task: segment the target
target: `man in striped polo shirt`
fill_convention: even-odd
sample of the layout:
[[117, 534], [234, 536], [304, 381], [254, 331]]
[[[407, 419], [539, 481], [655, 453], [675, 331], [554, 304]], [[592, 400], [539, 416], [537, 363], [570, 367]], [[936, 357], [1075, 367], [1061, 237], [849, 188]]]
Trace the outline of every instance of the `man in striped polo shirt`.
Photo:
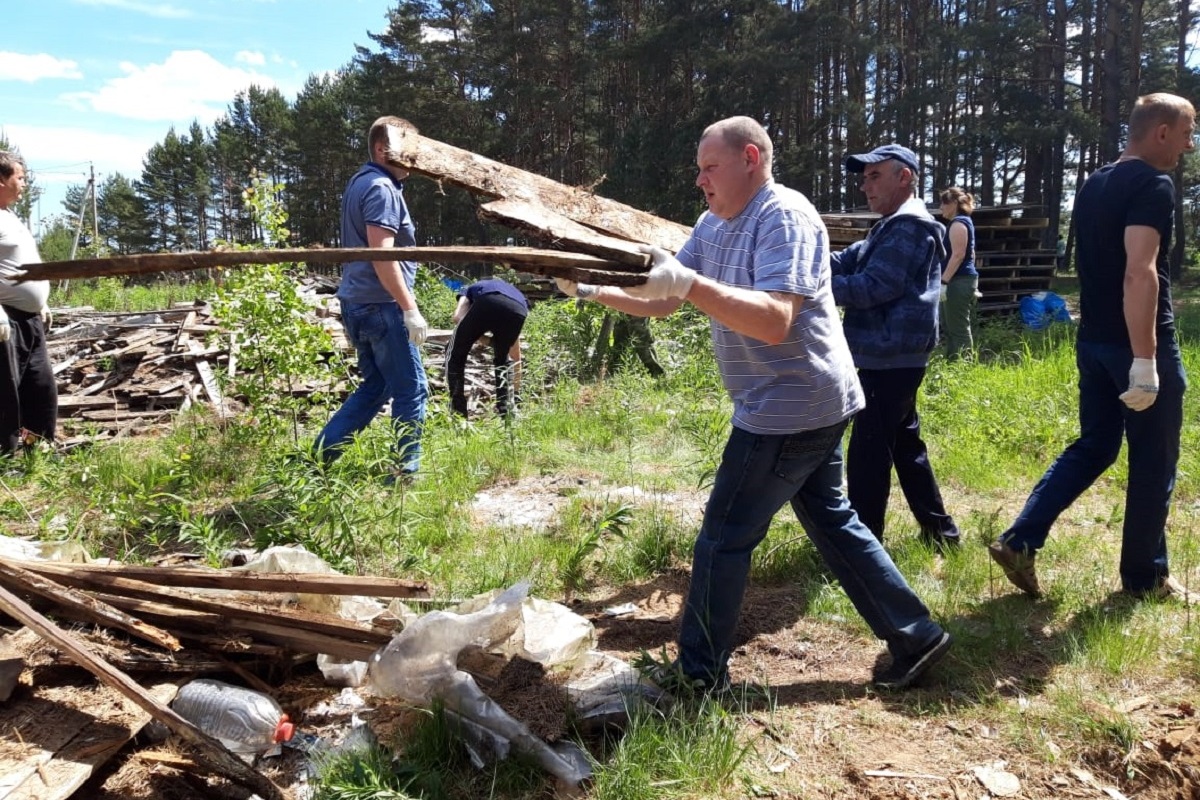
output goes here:
[[658, 248], [648, 248], [655, 264], [645, 285], [625, 290], [559, 281], [562, 291], [638, 316], [665, 316], [687, 301], [710, 317], [716, 358], [734, 407], [733, 424], [694, 549], [691, 584], [681, 626], [678, 661], [655, 678], [670, 688], [721, 689], [729, 684], [728, 667], [754, 548], [764, 539], [774, 515], [788, 503], [847, 594], [876, 636], [886, 642], [892, 658], [877, 668], [872, 681], [877, 688], [900, 689], [912, 684], [946, 653], [951, 638], [932, 618], [873, 534], [859, 520], [842, 490], [842, 437], [848, 421], [863, 405], [863, 398], [832, 296], [827, 231], [815, 208], [802, 194], [774, 183], [771, 176], [772, 144], [764, 128], [749, 117], [734, 117], [713, 124], [702, 134], [697, 153], [697, 185], [704, 193], [710, 210], [702, 214], [676, 259]]

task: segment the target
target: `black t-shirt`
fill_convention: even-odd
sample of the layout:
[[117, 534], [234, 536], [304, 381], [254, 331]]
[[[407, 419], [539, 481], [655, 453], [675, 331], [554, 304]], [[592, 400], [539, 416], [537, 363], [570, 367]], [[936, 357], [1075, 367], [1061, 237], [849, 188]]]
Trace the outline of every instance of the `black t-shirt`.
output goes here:
[[1174, 319], [1171, 301], [1168, 263], [1174, 212], [1174, 188], [1170, 177], [1140, 160], [1133, 159], [1103, 166], [1088, 178], [1077, 195], [1073, 210], [1078, 234], [1077, 262], [1080, 281], [1080, 317], [1079, 340], [1129, 345], [1128, 330], [1124, 316], [1123, 291], [1127, 255], [1124, 246], [1125, 228], [1135, 225], [1152, 227], [1159, 232], [1160, 242], [1157, 258], [1159, 293], [1156, 323], [1160, 337], [1173, 331]]

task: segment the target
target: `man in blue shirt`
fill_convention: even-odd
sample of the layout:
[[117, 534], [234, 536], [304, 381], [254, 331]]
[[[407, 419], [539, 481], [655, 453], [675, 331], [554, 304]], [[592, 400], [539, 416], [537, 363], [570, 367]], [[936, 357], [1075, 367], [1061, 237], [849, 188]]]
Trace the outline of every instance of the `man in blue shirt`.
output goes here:
[[1042, 593], [1035, 568], [1035, 554], [1045, 544], [1054, 521], [1117, 459], [1124, 438], [1128, 446], [1128, 477], [1119, 572], [1123, 591], [1139, 597], [1175, 597], [1195, 603], [1197, 597], [1169, 575], [1165, 531], [1179, 456], [1186, 378], [1175, 333], [1168, 264], [1176, 194], [1169, 173], [1194, 146], [1195, 110], [1189, 100], [1160, 92], [1138, 98], [1129, 121], [1129, 143], [1118, 160], [1093, 172], [1077, 194], [1073, 212], [1077, 233], [1076, 266], [1080, 282], [1080, 320], [1076, 344], [1079, 390], [1080, 436], [1058, 458], [1035, 487], [1018, 518], [988, 549], [1011, 583], [1033, 597]]
[[831, 293], [827, 231], [817, 211], [802, 194], [774, 183], [771, 176], [772, 144], [762, 125], [744, 116], [713, 123], [702, 135], [697, 152], [698, 184], [709, 206], [676, 258], [651, 247], [654, 265], [645, 285], [627, 290], [557, 281], [564, 292], [640, 316], [664, 316], [688, 301], [710, 317], [716, 360], [734, 407], [733, 424], [694, 549], [690, 588], [680, 630], [678, 659], [667, 680], [710, 689], [724, 687], [752, 557], [778, 510], [788, 503], [873, 634], [886, 642], [892, 659], [878, 666], [871, 681], [880, 689], [901, 689], [914, 683], [947, 652], [951, 638], [932, 618], [877, 539], [859, 520], [843, 492], [841, 439], [849, 418], [863, 406], [863, 398]]
[[[355, 434], [367, 427], [390, 398], [392, 423], [396, 432], [400, 473], [411, 476], [418, 471], [421, 451], [420, 440], [429, 391], [419, 349], [427, 334], [427, 324], [419, 310], [413, 290], [417, 265], [406, 260], [352, 261], [344, 265], [337, 295], [347, 336], [358, 352], [361, 382], [316, 438], [316, 450], [327, 463], [336, 459]], [[399, 117], [385, 116], [375, 121], [368, 134], [369, 161], [350, 179], [343, 196], [341, 222], [342, 247], [352, 248], [382, 248], [415, 246], [415, 229], [403, 199], [403, 182], [409, 172], [388, 162], [387, 155], [406, 130], [416, 132], [415, 127]]]
[[456, 327], [447, 348], [446, 372], [452, 410], [464, 417], [468, 416], [465, 388], [465, 364], [474, 343], [486, 334], [491, 334], [493, 354], [496, 411], [502, 416], [508, 413], [513, 394], [518, 388], [520, 357], [520, 334], [529, 311], [528, 301], [518, 288], [503, 280], [491, 278], [473, 283], [461, 293], [453, 317]]
[[910, 508], [919, 525], [922, 538], [939, 547], [959, 544], [960, 532], [945, 508], [921, 435], [916, 400], [931, 353], [937, 341], [941, 267], [944, 260], [943, 226], [932, 218], [924, 204], [914, 196], [919, 168], [915, 154], [907, 147], [891, 144], [846, 159], [847, 172], [862, 174], [862, 187], [871, 210], [882, 215], [865, 239], [831, 256], [833, 298], [845, 309], [843, 325], [866, 398], [866, 406], [855, 418], [848, 446], [847, 486], [850, 502], [869, 529], [882, 541], [893, 466]]

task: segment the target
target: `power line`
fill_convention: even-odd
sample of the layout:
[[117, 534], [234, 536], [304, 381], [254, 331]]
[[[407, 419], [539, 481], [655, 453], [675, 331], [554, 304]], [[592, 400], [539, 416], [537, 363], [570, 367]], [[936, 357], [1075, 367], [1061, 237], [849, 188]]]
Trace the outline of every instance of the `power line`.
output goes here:
[[68, 168], [81, 167], [89, 166], [92, 162], [90, 161], [83, 161], [79, 162], [52, 165], [45, 167], [34, 167], [33, 164], [29, 164], [29, 168], [44, 172], [54, 170], [64, 170]]

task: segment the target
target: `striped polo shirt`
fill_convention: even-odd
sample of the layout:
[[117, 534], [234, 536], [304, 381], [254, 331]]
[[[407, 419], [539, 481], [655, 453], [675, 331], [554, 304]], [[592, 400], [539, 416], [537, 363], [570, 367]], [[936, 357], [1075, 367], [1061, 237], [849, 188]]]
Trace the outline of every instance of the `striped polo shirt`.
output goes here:
[[702, 214], [678, 256], [679, 262], [720, 283], [762, 291], [796, 294], [806, 297], [785, 341], [772, 346], [739, 333], [711, 319], [715, 355], [724, 384], [734, 404], [733, 424], [753, 434], [781, 435], [827, 427], [848, 418], [864, 406], [864, 399], [832, 295], [827, 230], [816, 209], [803, 194], [768, 180], [736, 218], [727, 221], [709, 212]]

